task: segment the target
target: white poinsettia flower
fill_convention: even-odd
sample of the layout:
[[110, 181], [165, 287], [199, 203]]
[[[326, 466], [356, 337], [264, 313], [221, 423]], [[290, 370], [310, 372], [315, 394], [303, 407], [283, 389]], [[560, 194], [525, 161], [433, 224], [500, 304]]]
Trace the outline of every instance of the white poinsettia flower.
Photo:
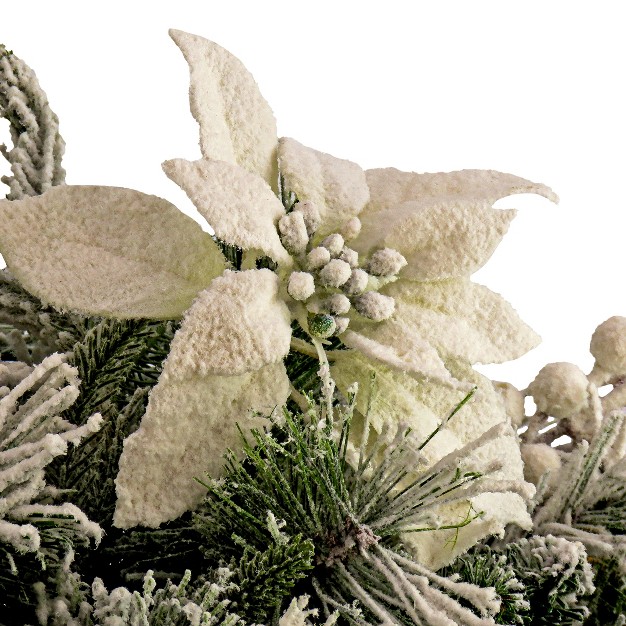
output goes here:
[[[505, 173], [469, 170], [447, 174], [411, 174], [389, 169], [364, 172], [358, 165], [311, 149], [291, 139], [278, 140], [273, 114], [249, 72], [234, 56], [210, 41], [178, 31], [171, 32], [191, 67], [191, 111], [199, 123], [202, 158], [192, 162], [177, 158], [164, 164], [165, 173], [185, 190], [220, 240], [245, 250], [244, 271], [228, 271], [218, 247], [208, 234], [164, 200], [127, 189], [69, 186], [54, 188], [42, 196], [0, 203], [0, 246], [9, 267], [26, 288], [56, 307], [119, 317], [184, 318], [138, 431], [126, 440], [117, 482], [116, 526], [157, 526], [195, 506], [204, 490], [191, 479], [206, 472], [219, 475], [224, 449], [238, 445], [237, 420], [250, 428], [262, 422], [249, 411], [267, 411], [285, 402], [290, 388], [282, 361], [290, 348], [292, 319], [314, 338], [334, 335], [380, 370], [421, 383], [428, 380], [449, 391], [473, 380], [471, 367], [455, 369], [450, 363], [496, 362], [517, 357], [535, 345], [538, 338], [497, 294], [470, 282], [468, 277], [490, 257], [515, 213], [491, 208], [496, 199], [515, 193], [534, 192], [553, 198], [548, 188]], [[500, 415], [484, 420], [476, 414], [476, 423], [464, 436], [446, 444], [453, 447], [487, 430]], [[522, 479], [518, 449], [513, 449], [509, 476]], [[516, 512], [503, 513], [501, 522], [521, 519], [522, 500], [518, 497]], [[255, 269], [258, 256], [271, 258], [276, 270]]]

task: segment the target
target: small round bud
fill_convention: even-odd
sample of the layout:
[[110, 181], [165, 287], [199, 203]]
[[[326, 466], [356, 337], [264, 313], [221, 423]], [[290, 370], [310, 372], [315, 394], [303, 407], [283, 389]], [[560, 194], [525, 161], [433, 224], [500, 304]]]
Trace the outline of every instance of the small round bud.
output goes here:
[[354, 269], [351, 273], [350, 277], [343, 286], [343, 289], [346, 294], [350, 296], [359, 295], [363, 293], [367, 287], [369, 278], [369, 276], [363, 269]]
[[332, 259], [319, 271], [319, 277], [322, 284], [328, 287], [340, 287], [348, 281], [352, 272], [350, 266], [345, 262], [338, 259]]
[[354, 305], [357, 311], [362, 315], [367, 318], [378, 322], [383, 321], [391, 317], [395, 309], [395, 301], [392, 297], [386, 296], [377, 292], [370, 291], [354, 299]]
[[598, 326], [594, 332], [591, 339], [590, 350], [600, 368], [616, 376], [621, 376], [626, 374], [626, 317], [618, 316], [613, 316]]
[[339, 293], [335, 293], [329, 298], [324, 302], [329, 312], [333, 315], [344, 315], [350, 310], [351, 306], [350, 300], [343, 294]]
[[336, 327], [335, 335], [339, 335], [343, 333], [347, 328], [349, 324], [349, 318], [343, 317], [335, 317]]
[[407, 265], [407, 262], [403, 255], [394, 249], [390, 248], [385, 248], [375, 252], [370, 259], [367, 265], [367, 269], [370, 274], [377, 276], [388, 276], [397, 274], [403, 267]]
[[308, 326], [310, 334], [315, 337], [322, 338], [327, 338], [333, 335], [336, 330], [336, 322], [332, 316], [323, 314], [309, 316], [308, 321]]
[[524, 464], [524, 478], [529, 482], [538, 485], [541, 478], [546, 472], [550, 472], [549, 483], [553, 484], [557, 478], [562, 464], [561, 455], [555, 448], [543, 443], [537, 444], [523, 444], [521, 447], [521, 453]]
[[539, 411], [557, 418], [566, 418], [574, 416], [588, 405], [588, 388], [589, 382], [585, 374], [574, 364], [563, 362], [549, 364], [543, 367], [528, 388], [528, 392], [532, 395]]
[[345, 240], [351, 240], [356, 238], [359, 234], [361, 230], [361, 220], [357, 217], [353, 217], [344, 224], [341, 229], [341, 233]]
[[321, 218], [319, 210], [313, 202], [309, 201], [305, 201], [299, 202], [294, 206], [294, 211], [302, 213], [306, 227], [309, 236], [316, 232], [321, 222]]
[[290, 253], [299, 254], [305, 251], [308, 243], [308, 236], [302, 212], [293, 211], [285, 215], [278, 221], [278, 226], [281, 242]]
[[299, 301], [305, 301], [314, 293], [315, 289], [314, 278], [311, 274], [304, 272], [292, 272], [288, 280], [287, 291], [292, 298]]
[[307, 269], [311, 270], [315, 270], [320, 268], [326, 265], [330, 260], [330, 252], [326, 248], [322, 247], [316, 247], [311, 250], [307, 255], [306, 259], [306, 263]]
[[354, 250], [344, 246], [343, 250], [339, 256], [340, 259], [348, 263], [352, 269], [358, 267], [358, 253]]
[[330, 235], [324, 239], [320, 244], [329, 251], [332, 258], [336, 258], [340, 255], [343, 249], [344, 245], [344, 240], [342, 236], [336, 233]]

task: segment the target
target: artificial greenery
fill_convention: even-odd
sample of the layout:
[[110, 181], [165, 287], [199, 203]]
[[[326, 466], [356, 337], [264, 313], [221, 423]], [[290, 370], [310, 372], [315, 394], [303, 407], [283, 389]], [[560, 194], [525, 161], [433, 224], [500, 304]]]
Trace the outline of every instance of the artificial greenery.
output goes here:
[[95, 323], [73, 347], [69, 360], [76, 366], [81, 380], [80, 395], [64, 416], [71, 423], [81, 425], [97, 410], [105, 419], [103, 427], [79, 448], [72, 449], [49, 468], [49, 477], [58, 487], [75, 491], [75, 503], [98, 523], [109, 524], [112, 518], [115, 499], [114, 481], [124, 439], [137, 428], [144, 412], [149, 389], [154, 385], [160, 373], [173, 334], [174, 324], [139, 320], [119, 320], [105, 319]]
[[[624, 626], [626, 619], [626, 476], [624, 421], [626, 355], [620, 353], [626, 320], [612, 318], [591, 349], [597, 363], [588, 377], [569, 364], [556, 364], [523, 393], [508, 389], [508, 418], [519, 430], [527, 477], [538, 485], [533, 500], [517, 481], [501, 479], [502, 461], [479, 463], [481, 454], [512, 438], [509, 424], [497, 424], [463, 445], [455, 426], [483, 417], [475, 413], [466, 419], [474, 391], [458, 402], [460, 382], [447, 375], [457, 367], [451, 361], [417, 379], [399, 375], [414, 364], [410, 348], [388, 352], [353, 334], [352, 345], [338, 332], [342, 306], [355, 306], [371, 326], [388, 318], [391, 298], [376, 291], [393, 282], [408, 260], [388, 246], [361, 265], [356, 252], [343, 244], [360, 234], [359, 220], [333, 226], [325, 240], [317, 236], [322, 214], [291, 190], [289, 166], [280, 174], [279, 197], [285, 210], [275, 234], [292, 262], [309, 271], [319, 247], [367, 277], [371, 298], [351, 301], [333, 284], [334, 272], [310, 274], [311, 281], [330, 298], [291, 318], [290, 351], [283, 360], [291, 394], [284, 405], [256, 416], [264, 426], [239, 430], [240, 445], [225, 454], [221, 475], [196, 476], [206, 495], [196, 508], [155, 528], [120, 529], [113, 526], [119, 463], [125, 442], [142, 424], [152, 389], [159, 384], [179, 322], [85, 315], [52, 307], [27, 291], [6, 269], [0, 271], [0, 626], [146, 626], [253, 625], [305, 626], [324, 624], [435, 626], [546, 625]], [[63, 147], [57, 120], [32, 70], [4, 46], [0, 46], [0, 115], [8, 120], [13, 147], [0, 150], [11, 166], [8, 199], [17, 202], [64, 184]], [[456, 547], [463, 532], [491, 518], [479, 505], [502, 493], [527, 497], [533, 528], [509, 525], [503, 538], [482, 539], [466, 553]], [[387, 364], [377, 369], [386, 398], [373, 409], [370, 395], [353, 386], [338, 392], [330, 375], [329, 357], [340, 370], [355, 352]], [[437, 378], [451, 398], [432, 405], [449, 407], [448, 415], [429, 415], [439, 425], [419, 438], [403, 423], [413, 408], [397, 389], [429, 385]], [[230, 240], [213, 237], [230, 270], [287, 271], [274, 259], [239, 245], [250, 233], [230, 234]], [[410, 538], [429, 536], [440, 554], [462, 554], [437, 572], [415, 558]], [[304, 293], [295, 282], [277, 289], [285, 301], [295, 311]], [[525, 395], [533, 395], [539, 410], [531, 417], [519, 412]], [[430, 408], [420, 389], [410, 398], [421, 407], [420, 419], [428, 419]], [[561, 447], [549, 445], [562, 433], [573, 439]], [[596, 388], [606, 384], [613, 389], [601, 398]], [[177, 34], [184, 49], [187, 35]]]

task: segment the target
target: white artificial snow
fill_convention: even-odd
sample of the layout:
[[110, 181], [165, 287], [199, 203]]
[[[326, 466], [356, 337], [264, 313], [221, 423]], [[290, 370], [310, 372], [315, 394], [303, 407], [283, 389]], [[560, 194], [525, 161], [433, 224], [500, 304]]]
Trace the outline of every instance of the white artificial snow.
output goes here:
[[298, 255], [305, 252], [309, 239], [303, 214], [301, 212], [294, 211], [284, 216], [279, 220], [278, 225], [281, 242], [290, 253]]
[[341, 253], [343, 249], [344, 245], [344, 239], [341, 235], [337, 233], [333, 233], [322, 240], [321, 245], [326, 248], [329, 252], [332, 258], [337, 258]]
[[528, 392], [533, 398], [539, 411], [557, 418], [567, 418], [572, 417], [589, 406], [589, 382], [583, 371], [576, 365], [564, 362], [546, 364], [539, 372], [528, 388]]
[[407, 265], [407, 261], [398, 251], [391, 248], [384, 248], [373, 253], [366, 266], [367, 271], [375, 276], [387, 276], [397, 274], [401, 269]]
[[368, 286], [369, 275], [364, 270], [356, 268], [358, 269], [353, 269], [349, 278], [342, 287], [345, 293], [351, 296], [362, 294]]

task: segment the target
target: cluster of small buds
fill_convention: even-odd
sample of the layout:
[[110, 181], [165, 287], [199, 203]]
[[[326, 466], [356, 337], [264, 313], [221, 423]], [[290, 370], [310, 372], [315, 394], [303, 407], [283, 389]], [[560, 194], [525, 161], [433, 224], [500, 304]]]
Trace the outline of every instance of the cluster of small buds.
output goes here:
[[361, 229], [361, 223], [358, 217], [352, 217], [335, 233], [331, 233], [314, 247], [313, 239], [321, 223], [320, 212], [311, 201], [295, 203], [292, 210], [281, 218], [278, 224], [278, 231], [282, 244], [294, 258], [297, 267], [288, 278], [287, 291], [293, 299], [304, 303], [307, 309], [309, 332], [318, 338], [327, 338], [345, 331], [349, 323], [347, 315], [352, 308], [362, 316], [376, 322], [384, 321], [392, 315], [395, 309], [394, 299], [377, 292], [384, 285], [397, 279], [396, 275], [407, 263], [403, 256], [395, 249], [385, 248], [374, 252], [366, 262], [361, 265], [358, 253], [345, 244], [358, 236]]
[[[587, 375], [575, 364], [564, 362], [551, 363], [542, 368], [526, 390], [519, 391], [510, 385], [498, 384], [513, 425], [519, 429], [526, 478], [537, 484], [540, 479], [546, 480], [547, 472], [551, 472], [547, 486], [548, 491], [555, 487], [562, 455], [568, 453], [584, 440], [591, 443], [600, 431], [607, 417], [616, 411], [626, 411], [626, 317], [614, 316], [600, 324], [594, 332], [590, 344], [590, 351], [596, 361], [591, 372]], [[608, 461], [622, 458], [626, 453], [626, 437], [620, 437], [612, 447], [607, 457]], [[525, 415], [523, 404], [525, 396], [532, 397], [537, 411], [532, 415]], [[613, 387], [607, 392], [606, 386]]]

